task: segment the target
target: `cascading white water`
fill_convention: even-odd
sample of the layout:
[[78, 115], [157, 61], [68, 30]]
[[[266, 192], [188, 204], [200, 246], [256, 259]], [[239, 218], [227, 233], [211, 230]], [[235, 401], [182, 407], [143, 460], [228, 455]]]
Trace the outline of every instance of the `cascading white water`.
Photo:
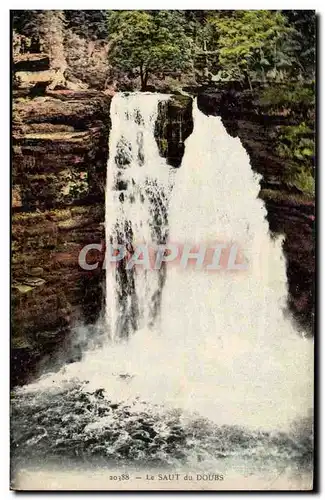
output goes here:
[[[106, 213], [106, 242], [125, 244], [130, 251], [138, 244], [162, 243], [166, 240], [167, 228], [167, 206], [170, 187], [170, 171], [164, 159], [159, 156], [154, 134], [154, 129], [158, 111], [158, 103], [169, 97], [157, 94], [117, 94], [113, 99], [111, 105], [111, 116], [112, 126], [109, 144], [110, 155], [107, 174]], [[127, 338], [132, 330], [140, 329], [153, 323], [157, 308], [155, 297], [159, 289], [159, 273], [130, 271], [124, 272], [112, 266], [107, 266], [107, 280], [106, 309], [108, 322], [112, 339]]]
[[[287, 294], [285, 266], [280, 239], [272, 240], [268, 232], [264, 204], [258, 199], [259, 179], [251, 170], [248, 157], [239, 140], [228, 136], [219, 117], [205, 117], [193, 102], [194, 131], [187, 141], [181, 167], [175, 172], [159, 155], [154, 136], [158, 102], [168, 96], [141, 94], [117, 95], [113, 98], [111, 112], [112, 124], [108, 170], [106, 225], [107, 240], [133, 243], [165, 241], [169, 230], [169, 239], [181, 245], [186, 242], [203, 244], [213, 241], [234, 241], [240, 245], [248, 262], [248, 270], [238, 272], [222, 271], [211, 273], [191, 268], [167, 267], [166, 283], [163, 287], [154, 270], [135, 270], [132, 285], [113, 270], [107, 269], [107, 312], [113, 338], [122, 335], [125, 316], [132, 320], [133, 307], [137, 306], [137, 322], [127, 343], [109, 341], [100, 349], [85, 353], [82, 361], [68, 365], [58, 373], [46, 376], [23, 390], [30, 391], [47, 391], [66, 382], [87, 381], [86, 391], [104, 388], [111, 401], [138, 401], [148, 406], [157, 404], [182, 410], [187, 414], [195, 412], [219, 424], [235, 424], [250, 428], [285, 430], [295, 418], [306, 416], [312, 405], [312, 342], [298, 336], [291, 323], [283, 314]], [[150, 321], [153, 307], [149, 304], [156, 291], [162, 291], [161, 322]], [[173, 181], [174, 185], [169, 202], [169, 193]], [[167, 209], [169, 223], [164, 215]]]
[[169, 209], [170, 239], [179, 243], [206, 244], [212, 241], [234, 242], [239, 245], [248, 262], [248, 270], [235, 272], [224, 270], [215, 273], [200, 271], [190, 268], [185, 271], [176, 266], [169, 268], [163, 296], [162, 312], [164, 340], [176, 353], [175, 366], [184, 380], [183, 405], [188, 408], [198, 406], [208, 416], [216, 421], [274, 428], [286, 426], [296, 417], [308, 412], [312, 405], [313, 346], [311, 342], [298, 336], [290, 320], [284, 317], [287, 294], [285, 261], [282, 250], [282, 238], [270, 239], [264, 203], [257, 198], [259, 190], [259, 178], [251, 169], [248, 156], [239, 139], [228, 136], [220, 117], [209, 117], [200, 112], [195, 102], [193, 108], [194, 131], [187, 141], [181, 168], [177, 174]]

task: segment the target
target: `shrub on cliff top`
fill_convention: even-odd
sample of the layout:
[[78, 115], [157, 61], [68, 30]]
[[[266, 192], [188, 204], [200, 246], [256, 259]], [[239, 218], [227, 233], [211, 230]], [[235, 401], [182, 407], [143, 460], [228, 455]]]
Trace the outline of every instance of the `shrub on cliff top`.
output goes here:
[[263, 90], [259, 97], [259, 105], [266, 107], [273, 107], [279, 110], [282, 109], [288, 109], [301, 114], [309, 110], [313, 111], [315, 104], [315, 97], [314, 82], [307, 84], [297, 82], [293, 83], [288, 82], [284, 85], [271, 85]]
[[313, 195], [315, 190], [315, 181], [313, 176], [315, 148], [314, 139], [314, 131], [303, 122], [294, 126], [282, 126], [279, 131], [278, 142], [276, 150], [279, 155], [284, 158], [290, 160], [290, 164], [287, 165], [285, 177], [288, 183], [295, 186], [304, 193]]

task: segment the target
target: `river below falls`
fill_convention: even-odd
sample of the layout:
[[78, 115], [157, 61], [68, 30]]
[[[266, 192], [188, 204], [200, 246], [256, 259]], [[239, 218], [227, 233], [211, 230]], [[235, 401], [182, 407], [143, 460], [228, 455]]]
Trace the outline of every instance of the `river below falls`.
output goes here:
[[[218, 425], [200, 416], [199, 412], [190, 414], [177, 409], [166, 409], [161, 405], [148, 403], [137, 398], [133, 401], [111, 401], [106, 391], [100, 388], [89, 392], [88, 383], [71, 382], [64, 387], [45, 391], [27, 392], [22, 388], [14, 391], [12, 407], [12, 451], [13, 483], [19, 485], [37, 478], [57, 470], [59, 475], [68, 469], [79, 477], [89, 476], [91, 485], [95, 477], [102, 477], [100, 484], [104, 484], [115, 470], [116, 477], [141, 471], [153, 473], [154, 478], [158, 478], [158, 471], [183, 472], [194, 471], [195, 477], [199, 474], [222, 474], [225, 479], [230, 476], [248, 480], [256, 477], [264, 480], [270, 486], [285, 475], [287, 485], [310, 481], [312, 470], [312, 439], [309, 418], [295, 423], [290, 432], [250, 430], [244, 426]], [[206, 480], [197, 484], [197, 488], [222, 488], [223, 483]], [[164, 479], [159, 481], [159, 488], [163, 488]], [[113, 490], [118, 479], [108, 488]], [[178, 488], [184, 482], [176, 481]]]

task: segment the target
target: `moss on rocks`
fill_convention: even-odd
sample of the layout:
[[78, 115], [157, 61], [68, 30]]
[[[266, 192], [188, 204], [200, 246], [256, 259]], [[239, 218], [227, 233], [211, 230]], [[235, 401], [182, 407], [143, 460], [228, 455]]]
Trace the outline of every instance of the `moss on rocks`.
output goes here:
[[160, 102], [158, 110], [158, 115], [155, 126], [155, 137], [159, 149], [160, 155], [166, 159], [168, 164], [179, 168], [184, 152], [184, 142], [191, 133], [193, 129], [192, 106], [192, 98], [184, 95], [173, 95], [169, 100]]

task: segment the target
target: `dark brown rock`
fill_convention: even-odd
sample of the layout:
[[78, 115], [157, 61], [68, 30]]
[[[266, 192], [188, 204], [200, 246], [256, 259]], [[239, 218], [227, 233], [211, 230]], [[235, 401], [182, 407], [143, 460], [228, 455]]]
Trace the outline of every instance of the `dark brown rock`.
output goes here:
[[155, 135], [161, 157], [166, 158], [168, 164], [174, 167], [179, 167], [181, 163], [185, 147], [184, 142], [188, 136], [192, 133], [193, 129], [192, 106], [192, 98], [187, 96], [180, 95], [176, 95], [167, 101], [163, 101], [159, 103], [158, 112], [155, 128]]
[[23, 72], [42, 71], [50, 69], [50, 64], [49, 55], [44, 53], [25, 53], [23, 54], [19, 54], [15, 55], [13, 67], [15, 72]]
[[[105, 197], [106, 169], [108, 153], [109, 117], [110, 97], [100, 93], [84, 93], [41, 99], [18, 99], [13, 105], [13, 148], [12, 177], [13, 181], [12, 258], [12, 384], [22, 383], [36, 372], [36, 364], [62, 346], [68, 346], [71, 331], [79, 324], [91, 324], [96, 322], [102, 307], [104, 274], [99, 266], [98, 270], [86, 271], [79, 266], [78, 258], [80, 250], [87, 244], [104, 242]], [[102, 261], [102, 255], [91, 255], [91, 263]]]

